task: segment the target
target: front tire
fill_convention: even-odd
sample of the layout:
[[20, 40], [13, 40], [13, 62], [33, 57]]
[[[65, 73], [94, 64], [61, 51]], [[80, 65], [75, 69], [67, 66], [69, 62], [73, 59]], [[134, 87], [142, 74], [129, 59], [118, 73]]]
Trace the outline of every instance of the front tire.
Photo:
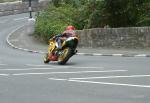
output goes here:
[[72, 55], [72, 50], [71, 49], [67, 47], [68, 48], [65, 48], [61, 51], [64, 53], [60, 54], [60, 56], [58, 58], [58, 64], [62, 65], [66, 64], [66, 63]]
[[48, 54], [49, 53], [47, 53], [44, 58], [44, 62], [45, 64], [49, 63]]

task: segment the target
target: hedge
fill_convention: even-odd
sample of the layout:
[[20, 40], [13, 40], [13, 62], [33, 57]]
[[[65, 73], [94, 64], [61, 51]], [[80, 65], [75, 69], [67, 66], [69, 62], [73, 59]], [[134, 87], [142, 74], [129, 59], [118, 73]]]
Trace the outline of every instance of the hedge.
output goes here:
[[75, 10], [72, 6], [68, 5], [65, 4], [65, 5], [62, 4], [61, 6], [57, 7], [56, 7], [51, 4], [49, 4], [48, 8], [47, 8], [44, 10], [39, 12], [37, 16], [36, 17], [35, 31], [34, 35], [38, 37], [42, 40], [46, 42], [54, 35], [61, 34], [59, 33], [63, 32], [68, 25], [74, 25], [73, 22], [73, 18], [74, 20], [75, 16], [77, 13], [76, 8]]

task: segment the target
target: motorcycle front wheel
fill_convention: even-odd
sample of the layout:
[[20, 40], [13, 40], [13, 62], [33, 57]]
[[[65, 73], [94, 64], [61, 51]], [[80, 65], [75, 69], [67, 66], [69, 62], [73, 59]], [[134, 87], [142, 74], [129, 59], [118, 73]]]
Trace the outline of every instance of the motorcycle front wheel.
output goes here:
[[58, 58], [58, 64], [62, 65], [66, 64], [66, 63], [72, 55], [72, 52], [70, 48], [68, 47], [66, 48], [64, 48], [61, 52], [60, 56]]
[[48, 54], [48, 52], [44, 57], [44, 63], [49, 63]]

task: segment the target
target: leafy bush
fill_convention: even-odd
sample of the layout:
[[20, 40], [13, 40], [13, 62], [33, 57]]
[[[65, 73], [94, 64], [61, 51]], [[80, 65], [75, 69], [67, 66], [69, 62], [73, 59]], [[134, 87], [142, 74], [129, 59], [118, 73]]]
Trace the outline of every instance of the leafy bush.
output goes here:
[[37, 17], [36, 22], [35, 34], [43, 40], [47, 41], [53, 34], [55, 35], [60, 33], [64, 30], [67, 25], [73, 25], [78, 29], [91, 28], [106, 27], [104, 26], [115, 27], [119, 27], [140, 26], [150, 26], [150, 12], [146, 12], [150, 10], [150, 0], [51, 0], [52, 4], [50, 4], [48, 8], [45, 10], [41, 11]]
[[58, 34], [64, 31], [66, 27], [66, 26], [70, 25], [74, 25], [72, 24], [73, 22], [73, 18], [75, 18], [75, 17], [77, 13], [77, 12], [72, 6], [68, 5], [64, 5], [62, 4], [58, 7], [54, 6], [51, 4], [50, 4], [47, 9], [40, 12], [37, 16], [36, 20], [35, 31], [34, 35], [35, 35], [41, 38], [41, 40], [47, 41], [50, 38], [54, 35]]

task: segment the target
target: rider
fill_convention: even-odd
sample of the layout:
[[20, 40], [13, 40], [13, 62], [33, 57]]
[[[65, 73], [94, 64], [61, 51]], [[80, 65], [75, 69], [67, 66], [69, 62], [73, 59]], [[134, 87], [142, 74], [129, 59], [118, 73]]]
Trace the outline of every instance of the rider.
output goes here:
[[65, 31], [61, 34], [59, 34], [55, 36], [56, 40], [56, 41], [58, 44], [58, 49], [57, 47], [58, 50], [62, 49], [61, 43], [69, 37], [73, 37], [78, 35], [75, 33], [75, 29], [76, 30], [74, 26], [70, 25], [71, 26], [67, 26]]

